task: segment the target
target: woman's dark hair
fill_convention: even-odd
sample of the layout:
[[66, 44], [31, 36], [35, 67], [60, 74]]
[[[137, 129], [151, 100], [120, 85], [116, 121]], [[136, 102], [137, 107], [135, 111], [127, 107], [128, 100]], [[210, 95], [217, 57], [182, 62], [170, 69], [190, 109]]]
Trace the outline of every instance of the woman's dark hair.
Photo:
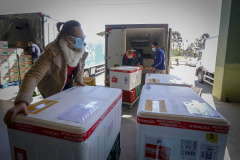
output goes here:
[[154, 47], [158, 46], [159, 48], [159, 43], [157, 42], [153, 42], [152, 45], [156, 46]]
[[81, 24], [77, 21], [73, 20], [71, 20], [64, 23], [65, 22], [59, 22], [56, 24], [57, 28], [57, 29], [59, 33], [57, 37], [57, 40], [59, 40], [63, 37], [68, 35], [72, 35], [74, 32], [74, 27], [78, 27], [79, 25], [81, 28]]

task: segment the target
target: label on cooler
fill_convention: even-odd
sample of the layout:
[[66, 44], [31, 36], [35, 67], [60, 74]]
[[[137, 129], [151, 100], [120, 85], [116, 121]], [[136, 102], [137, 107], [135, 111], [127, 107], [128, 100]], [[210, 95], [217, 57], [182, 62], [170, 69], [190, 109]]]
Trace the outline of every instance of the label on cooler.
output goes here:
[[42, 101], [35, 103], [27, 107], [28, 112], [31, 114], [36, 114], [54, 105], [54, 104], [58, 103], [58, 101], [46, 100], [42, 100]]
[[58, 115], [58, 119], [60, 119], [73, 122], [80, 123], [80, 124], [86, 122], [90, 116], [96, 112], [99, 107], [98, 105], [95, 105], [99, 102], [94, 101], [92, 102], [91, 102], [87, 105], [79, 104], [72, 107], [63, 113], [59, 116]]
[[124, 84], [128, 84], [128, 77], [124, 77]]
[[14, 126], [9, 129], [21, 130], [20, 131], [33, 133], [41, 135], [62, 139], [75, 142], [83, 142], [88, 139], [98, 126], [111, 111], [116, 105], [120, 100], [122, 97], [122, 93], [112, 104], [106, 111], [91, 128], [86, 132], [80, 134], [72, 133], [64, 131], [53, 129], [38, 126], [28, 125], [30, 124], [15, 123], [12, 125]]
[[217, 143], [218, 141], [218, 134], [208, 133], [206, 133], [206, 140], [209, 142], [213, 143]]
[[163, 160], [170, 160], [172, 147], [172, 141], [165, 138], [165, 139], [161, 137], [152, 137], [146, 136], [145, 139], [145, 159], [150, 160], [160, 159]]
[[164, 100], [151, 100], [147, 99], [146, 102], [145, 107], [145, 111], [149, 111], [158, 113], [161, 112], [167, 112], [166, 105]]
[[197, 141], [191, 140], [181, 140], [180, 158], [180, 160], [197, 160]]
[[220, 115], [219, 115], [209, 106], [205, 103], [199, 103], [199, 102], [195, 100], [191, 100], [193, 101], [183, 102], [183, 103], [186, 107], [188, 111], [191, 115], [199, 116], [210, 117], [220, 117]]
[[218, 146], [215, 145], [203, 144], [201, 146], [201, 153], [200, 151], [201, 155], [200, 160], [219, 160], [217, 159], [218, 153]]
[[112, 76], [112, 82], [114, 83], [118, 83], [118, 77], [114, 76], [113, 78]]
[[149, 83], [160, 83], [160, 80], [159, 79], [151, 78], [153, 79], [149, 79]]
[[222, 126], [216, 125], [204, 124], [192, 122], [179, 121], [175, 120], [158, 119], [150, 118], [145, 118], [138, 116], [137, 117], [137, 121], [139, 124], [150, 125], [158, 126], [169, 127], [184, 129], [196, 130], [201, 131], [211, 132], [215, 133], [228, 134], [229, 130], [229, 126]]

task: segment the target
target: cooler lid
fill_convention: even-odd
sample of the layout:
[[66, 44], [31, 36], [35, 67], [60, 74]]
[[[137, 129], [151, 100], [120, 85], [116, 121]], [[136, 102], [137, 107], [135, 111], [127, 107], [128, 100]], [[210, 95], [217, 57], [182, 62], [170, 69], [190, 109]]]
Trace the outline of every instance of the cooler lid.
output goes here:
[[148, 84], [143, 86], [137, 113], [138, 117], [150, 119], [156, 119], [171, 120], [189, 122], [217, 125], [229, 126], [228, 121], [220, 114], [215, 110], [206, 102], [190, 88], [186, 87], [172, 86], [156, 85], [152, 85]]
[[118, 67], [110, 68], [110, 71], [112, 72], [116, 72], [131, 73], [136, 72], [142, 70], [142, 68], [141, 67], [127, 66], [120, 66]]
[[180, 78], [174, 75], [166, 74], [160, 74], [148, 73], [147, 75], [146, 73], [146, 78], [145, 83], [148, 84], [153, 84], [170, 85], [175, 85], [188, 86], [192, 86], [188, 84]]
[[[14, 127], [20, 130], [27, 131], [32, 129], [32, 132], [42, 132], [39, 134], [47, 135], [50, 133], [63, 134], [62, 136], [68, 134], [77, 133], [69, 138], [78, 138], [84, 136], [86, 140], [101, 122], [116, 105], [120, 100], [121, 102], [122, 93], [121, 89], [109, 88], [98, 86], [97, 87], [89, 86], [79, 87], [77, 86], [61, 92], [29, 106], [28, 107], [29, 114], [26, 116], [22, 114], [18, 114], [15, 119], [14, 123], [15, 123]], [[79, 139], [75, 141], [82, 141]], [[81, 135], [82, 132], [85, 135]]]

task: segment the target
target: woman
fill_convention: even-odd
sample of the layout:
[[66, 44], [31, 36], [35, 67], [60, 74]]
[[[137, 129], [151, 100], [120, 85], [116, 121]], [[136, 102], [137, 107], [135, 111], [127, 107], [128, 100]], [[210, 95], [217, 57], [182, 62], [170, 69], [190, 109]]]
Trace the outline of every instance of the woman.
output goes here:
[[26, 74], [23, 80], [17, 96], [14, 102], [14, 107], [9, 110], [6, 114], [4, 118], [6, 125], [12, 125], [14, 118], [17, 113], [21, 112], [27, 115], [27, 107], [32, 101], [32, 96], [36, 85], [44, 98], [53, 95], [62, 91], [63, 90], [73, 87], [73, 79], [75, 79], [75, 83], [80, 86], [84, 86], [83, 81], [83, 75], [85, 63], [88, 53], [84, 51], [84, 38], [83, 31], [79, 22], [72, 20], [64, 23], [61, 22], [57, 23], [57, 28], [59, 33], [56, 39], [45, 47], [44, 51], [39, 58], [31, 68]]

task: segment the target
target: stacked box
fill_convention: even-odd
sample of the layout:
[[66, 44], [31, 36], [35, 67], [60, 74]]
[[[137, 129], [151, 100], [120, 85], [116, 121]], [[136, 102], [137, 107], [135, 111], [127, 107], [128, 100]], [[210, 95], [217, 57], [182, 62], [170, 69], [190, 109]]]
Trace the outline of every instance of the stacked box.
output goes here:
[[142, 83], [141, 82], [142, 71], [141, 67], [124, 66], [120, 66], [120, 67], [111, 68], [110, 71], [110, 87], [113, 88], [119, 88], [126, 91], [129, 91], [135, 88]]
[[8, 48], [8, 42], [6, 41], [0, 41], [0, 49], [7, 48]]
[[204, 160], [223, 160], [226, 146], [229, 127], [228, 121], [221, 115], [217, 112], [190, 88], [189, 87], [154, 85], [147, 84], [143, 86], [137, 113], [137, 145], [136, 159], [140, 160], [147, 159], [181, 160], [193, 159]]
[[58, 159], [83, 160], [98, 160], [106, 160], [112, 149], [120, 131], [121, 122], [122, 92], [120, 89], [90, 86], [83, 87], [74, 87], [47, 98], [35, 104], [28, 106], [28, 115], [19, 114], [15, 117], [13, 127], [8, 129], [9, 140], [12, 159], [18, 159], [16, 156], [31, 160], [41, 159], [48, 160]]
[[124, 90], [122, 91], [123, 93], [122, 101], [128, 103], [133, 103], [136, 99], [136, 88], [135, 88], [130, 91], [126, 91]]
[[192, 86], [188, 84], [178, 77], [174, 75], [166, 74], [159, 74], [150, 73], [146, 74], [145, 80], [145, 84], [151, 84], [162, 85], [179, 86], [189, 87]]
[[136, 87], [136, 98], [140, 96], [141, 92], [141, 85], [140, 85]]
[[[2, 48], [4, 49], [0, 49], [0, 64], [1, 80], [1, 84], [5, 84], [3, 83], [8, 82], [18, 81], [19, 77], [19, 69], [17, 59], [17, 55], [19, 55], [19, 63], [21, 75], [22, 79], [23, 78], [25, 74], [30, 68], [32, 65], [32, 59], [31, 55], [24, 55], [24, 50], [21, 48]], [[3, 77], [3, 75], [7, 76], [8, 77]], [[22, 69], [23, 68], [25, 69]]]
[[143, 69], [143, 73], [152, 73], [155, 71], [148, 70], [144, 67], [148, 66], [152, 66], [154, 63], [154, 59], [143, 59], [143, 64], [144, 68]]
[[1, 77], [0, 80], [0, 85], [6, 84], [6, 83], [10, 82], [10, 77], [8, 76], [4, 76], [6, 77]]

